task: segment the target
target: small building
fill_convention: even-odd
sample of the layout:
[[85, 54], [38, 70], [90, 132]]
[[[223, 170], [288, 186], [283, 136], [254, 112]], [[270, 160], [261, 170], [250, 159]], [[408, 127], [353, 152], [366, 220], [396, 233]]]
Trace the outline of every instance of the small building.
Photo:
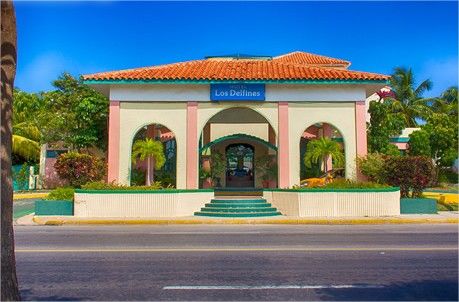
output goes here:
[[[132, 147], [135, 140], [150, 137], [164, 142], [167, 164], [156, 174], [161, 180], [171, 178], [178, 189], [195, 189], [206, 186], [204, 174], [219, 165], [219, 171], [215, 168], [213, 177], [218, 181], [211, 185], [225, 187], [291, 187], [312, 174], [303, 164], [303, 156], [309, 141], [323, 136], [332, 138], [341, 144], [345, 157], [344, 173], [347, 178], [356, 178], [356, 158], [367, 154], [366, 123], [366, 99], [376, 91], [387, 85], [389, 76], [373, 73], [349, 70], [350, 61], [298, 51], [274, 57], [241, 55], [213, 56], [198, 60], [125, 70], [98, 73], [84, 76], [85, 83], [104, 93], [110, 99], [108, 165], [108, 180], [122, 184], [131, 184], [145, 166], [141, 163], [133, 164], [131, 160]], [[318, 166], [319, 173], [324, 166]]]

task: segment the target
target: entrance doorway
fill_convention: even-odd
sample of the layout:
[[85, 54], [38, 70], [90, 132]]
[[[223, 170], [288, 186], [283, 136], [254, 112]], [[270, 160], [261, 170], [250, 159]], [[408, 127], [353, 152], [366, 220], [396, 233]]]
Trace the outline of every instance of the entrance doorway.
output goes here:
[[231, 144], [227, 146], [225, 150], [227, 163], [226, 168], [226, 187], [248, 187], [253, 188], [255, 184], [254, 179], [254, 147], [248, 144]]

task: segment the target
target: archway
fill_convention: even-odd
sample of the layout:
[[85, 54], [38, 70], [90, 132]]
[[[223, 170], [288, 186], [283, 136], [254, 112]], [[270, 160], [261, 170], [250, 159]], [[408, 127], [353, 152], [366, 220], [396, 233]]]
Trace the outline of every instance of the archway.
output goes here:
[[276, 136], [274, 130], [265, 117], [252, 109], [244, 107], [232, 107], [221, 111], [209, 119], [202, 130], [199, 143], [200, 167], [200, 188], [219, 187], [243, 187], [256, 188], [277, 186], [277, 157]]
[[[165, 160], [164, 165], [159, 169], [150, 168], [153, 175], [153, 180], [156, 182], [161, 182], [162, 186], [176, 187], [176, 169], [177, 147], [175, 136], [173, 132], [164, 125], [152, 123], [143, 127], [139, 130], [136, 133], [131, 144], [131, 152], [132, 154], [132, 149], [136, 141], [143, 140], [148, 138], [162, 143]], [[148, 166], [147, 160], [138, 160], [131, 164], [130, 177], [130, 185], [145, 185]]]
[[[335, 178], [345, 177], [344, 142], [341, 132], [335, 127], [329, 123], [321, 122], [312, 125], [306, 128], [300, 139], [300, 181], [309, 178], [324, 177], [327, 172], [331, 174]], [[311, 141], [320, 139], [322, 138], [329, 138], [332, 142], [336, 143], [341, 151], [343, 159], [342, 162], [332, 156], [327, 157], [325, 160], [320, 159], [317, 161], [312, 161], [308, 167], [304, 161], [305, 156], [308, 151], [308, 145]]]

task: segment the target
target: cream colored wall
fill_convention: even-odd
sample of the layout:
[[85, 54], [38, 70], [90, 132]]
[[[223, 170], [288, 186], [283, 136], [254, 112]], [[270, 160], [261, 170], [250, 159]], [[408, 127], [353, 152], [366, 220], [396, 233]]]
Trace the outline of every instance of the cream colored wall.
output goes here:
[[261, 103], [253, 102], [222, 102], [220, 103], [198, 103], [198, 138], [201, 133], [205, 125], [208, 121], [212, 117], [223, 110], [236, 107], [243, 107], [252, 109], [261, 114], [270, 124], [273, 128], [277, 136], [278, 129], [278, 122], [277, 103], [259, 102]]
[[[158, 102], [168, 102], [172, 101], [183, 102], [190, 100], [202, 102], [210, 102], [210, 84], [193, 84], [195, 85], [180, 84], [176, 85], [170, 84], [134, 85], [122, 84], [124, 85], [112, 85], [110, 88], [110, 100], [133, 102], [149, 102], [153, 101]], [[265, 101], [270, 102], [285, 101], [294, 102], [311, 101], [338, 102], [346, 102], [366, 99], [366, 93], [365, 88], [369, 85], [310, 85], [292, 84], [288, 85], [278, 84], [266, 84], [265, 95]]]
[[339, 130], [343, 136], [345, 148], [345, 158], [346, 162], [345, 171], [347, 178], [355, 178], [356, 162], [356, 145], [355, 122], [355, 104], [350, 102], [348, 103], [289, 103], [289, 133], [290, 169], [290, 185], [299, 184], [300, 180], [300, 137], [306, 128], [316, 123], [323, 122], [331, 124]]
[[301, 217], [352, 217], [367, 216], [372, 217], [394, 215], [400, 215], [400, 191], [388, 192], [301, 192], [274, 191], [270, 194], [266, 194], [270, 203], [275, 207], [278, 208], [283, 215]]
[[268, 134], [268, 124], [264, 123], [265, 124], [258, 124], [253, 123], [247, 124], [237, 124], [231, 123], [233, 124], [211, 124], [210, 139], [212, 141], [222, 137], [227, 136], [233, 134], [240, 134], [240, 133], [249, 135], [257, 137], [266, 141], [269, 141]]
[[130, 171], [131, 165], [131, 154], [133, 139], [138, 130], [149, 124], [158, 123], [168, 127], [175, 135], [177, 146], [177, 173], [176, 184], [177, 188], [186, 188], [186, 103], [149, 103], [121, 102], [120, 107], [120, 136], [119, 183], [124, 184], [129, 184]]

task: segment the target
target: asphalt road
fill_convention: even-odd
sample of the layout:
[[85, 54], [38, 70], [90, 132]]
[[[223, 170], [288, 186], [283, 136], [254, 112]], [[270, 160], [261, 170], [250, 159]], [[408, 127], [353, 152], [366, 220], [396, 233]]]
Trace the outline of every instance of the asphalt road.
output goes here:
[[189, 225], [185, 226], [59, 226], [16, 226], [16, 242], [18, 274], [23, 300], [254, 300], [458, 300], [458, 233], [456, 225], [319, 226]]

